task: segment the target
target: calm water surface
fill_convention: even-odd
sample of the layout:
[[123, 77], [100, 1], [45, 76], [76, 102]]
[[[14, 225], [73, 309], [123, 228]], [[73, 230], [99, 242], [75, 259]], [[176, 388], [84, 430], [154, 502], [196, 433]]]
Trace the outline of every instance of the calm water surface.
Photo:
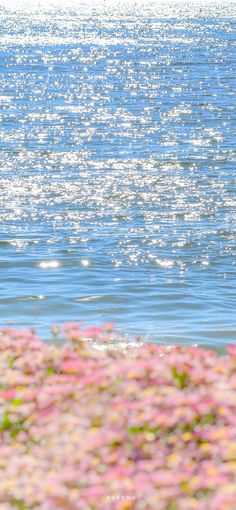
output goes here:
[[0, 320], [3, 326], [10, 319], [18, 326], [34, 324], [44, 337], [48, 336], [51, 324], [71, 320], [84, 320], [92, 324], [112, 320], [131, 334], [142, 333], [161, 342], [177, 341], [216, 344], [236, 340], [235, 297], [236, 269], [236, 139], [236, 56], [235, 3], [225, 2], [162, 3], [134, 2], [125, 4], [106, 3], [59, 5], [51, 8], [1, 3], [0, 16], [0, 145], [1, 155], [0, 194]]

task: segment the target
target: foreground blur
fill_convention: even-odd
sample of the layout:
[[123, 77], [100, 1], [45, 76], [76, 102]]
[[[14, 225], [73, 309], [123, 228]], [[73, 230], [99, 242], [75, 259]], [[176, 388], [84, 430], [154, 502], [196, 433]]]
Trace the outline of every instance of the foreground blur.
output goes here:
[[161, 347], [153, 344], [139, 345], [122, 350], [118, 348], [111, 324], [82, 330], [80, 324], [65, 325], [63, 333], [69, 340], [60, 347], [40, 341], [31, 331], [7, 329], [1, 331], [0, 377], [1, 433], [0, 456], [0, 509], [75, 510], [133, 510], [227, 510], [236, 508], [236, 488], [235, 484], [236, 464], [236, 346], [229, 346], [227, 355], [219, 357], [213, 352], [191, 347]]

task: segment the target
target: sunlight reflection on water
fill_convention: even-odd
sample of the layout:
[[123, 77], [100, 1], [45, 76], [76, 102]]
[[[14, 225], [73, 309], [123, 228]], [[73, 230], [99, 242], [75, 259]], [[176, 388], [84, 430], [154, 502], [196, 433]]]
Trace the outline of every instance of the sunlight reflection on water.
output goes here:
[[177, 341], [215, 343], [236, 339], [236, 327], [233, 315], [235, 300], [236, 217], [235, 212], [235, 81], [235, 4], [229, 1], [159, 2], [58, 2], [53, 3], [20, 1], [7, 3], [1, 0], [0, 72], [1, 76], [0, 119], [1, 173], [0, 183], [1, 246], [1, 280], [0, 311], [2, 323], [14, 318], [16, 325], [34, 324], [47, 336], [51, 322], [81, 319], [91, 323], [112, 320], [132, 334], [141, 332], [162, 342]]

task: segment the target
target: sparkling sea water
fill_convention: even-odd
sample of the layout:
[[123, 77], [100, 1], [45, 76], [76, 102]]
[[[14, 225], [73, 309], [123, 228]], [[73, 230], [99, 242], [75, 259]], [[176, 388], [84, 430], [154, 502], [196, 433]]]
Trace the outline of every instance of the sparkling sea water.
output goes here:
[[1, 160], [0, 187], [0, 321], [2, 326], [12, 319], [16, 326], [36, 326], [38, 332], [47, 339], [51, 324], [74, 320], [97, 324], [111, 320], [131, 335], [140, 333], [159, 342], [181, 342], [214, 345], [236, 340], [235, 297], [236, 269], [236, 29], [236, 2], [226, 1], [163, 2], [159, 1], [87, 2], [25, 3], [0, 0], [0, 7], [0, 138]]

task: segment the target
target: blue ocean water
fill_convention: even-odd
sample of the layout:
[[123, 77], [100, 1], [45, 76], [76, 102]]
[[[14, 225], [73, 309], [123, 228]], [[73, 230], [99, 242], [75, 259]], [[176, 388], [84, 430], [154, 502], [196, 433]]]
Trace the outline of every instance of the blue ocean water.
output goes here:
[[35, 326], [44, 337], [48, 338], [51, 324], [74, 320], [83, 320], [91, 324], [112, 320], [131, 335], [138, 333], [161, 342], [183, 342], [213, 345], [236, 340], [235, 297], [236, 269], [236, 139], [236, 88], [235, 69], [236, 57], [235, 2], [203, 2], [130, 2], [119, 4], [106, 2], [46, 5], [0, 4], [0, 140], [1, 160], [0, 183], [0, 325], [12, 320], [16, 326]]

